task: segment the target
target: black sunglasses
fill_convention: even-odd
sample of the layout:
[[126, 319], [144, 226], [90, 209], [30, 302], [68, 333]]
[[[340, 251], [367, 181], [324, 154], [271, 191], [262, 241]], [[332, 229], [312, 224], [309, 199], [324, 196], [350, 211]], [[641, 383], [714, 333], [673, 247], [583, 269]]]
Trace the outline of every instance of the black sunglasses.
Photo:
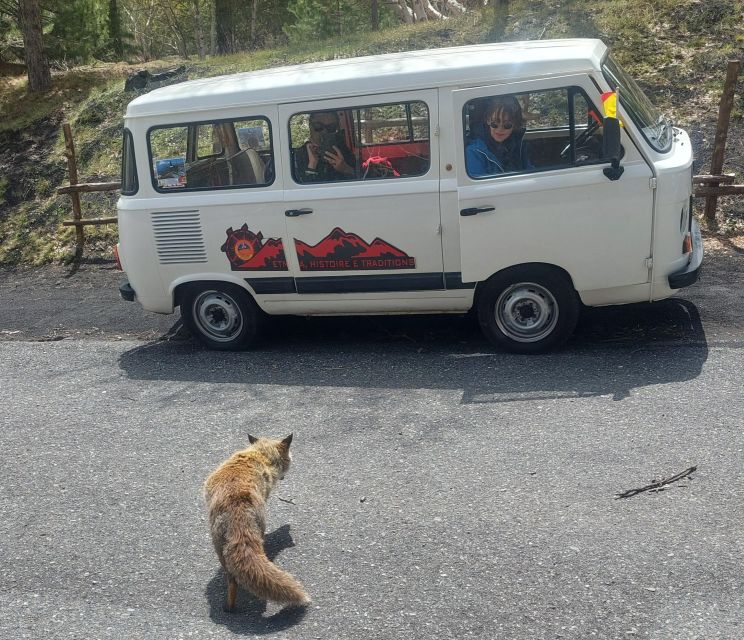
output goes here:
[[316, 122], [311, 124], [311, 128], [316, 132], [320, 132], [324, 130], [330, 133], [334, 133], [338, 131], [338, 124], [334, 123], [326, 124]]
[[488, 126], [492, 129], [497, 129], [501, 128], [505, 130], [511, 130], [513, 127], [513, 123], [488, 123]]

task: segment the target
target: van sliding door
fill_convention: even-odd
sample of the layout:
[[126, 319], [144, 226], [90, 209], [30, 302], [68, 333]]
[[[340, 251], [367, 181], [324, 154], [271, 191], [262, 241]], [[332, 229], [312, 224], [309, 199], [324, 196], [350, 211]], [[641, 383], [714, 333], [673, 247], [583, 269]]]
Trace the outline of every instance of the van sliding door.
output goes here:
[[[288, 166], [284, 166], [285, 208], [288, 235], [287, 258], [299, 294], [347, 294], [351, 297], [369, 294], [444, 290], [443, 279], [439, 197], [438, 138], [432, 135], [438, 116], [437, 92], [432, 90], [280, 105], [279, 114], [289, 138], [282, 143], [292, 149]], [[343, 158], [337, 170], [327, 162], [311, 162], [307, 149], [309, 143], [314, 154]]]

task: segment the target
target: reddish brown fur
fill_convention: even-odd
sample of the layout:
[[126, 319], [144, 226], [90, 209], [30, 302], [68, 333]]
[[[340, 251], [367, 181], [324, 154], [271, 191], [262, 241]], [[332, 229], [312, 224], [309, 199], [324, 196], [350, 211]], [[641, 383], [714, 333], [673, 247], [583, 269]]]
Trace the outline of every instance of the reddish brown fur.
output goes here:
[[289, 445], [292, 439], [291, 435], [281, 441], [249, 437], [251, 446], [234, 454], [220, 465], [206, 480], [205, 492], [213, 544], [228, 581], [225, 609], [234, 609], [238, 583], [260, 599], [295, 605], [306, 605], [310, 600], [302, 586], [295, 578], [272, 563], [265, 554], [263, 545], [266, 515], [266, 502], [275, 483], [284, 476], [290, 465]]

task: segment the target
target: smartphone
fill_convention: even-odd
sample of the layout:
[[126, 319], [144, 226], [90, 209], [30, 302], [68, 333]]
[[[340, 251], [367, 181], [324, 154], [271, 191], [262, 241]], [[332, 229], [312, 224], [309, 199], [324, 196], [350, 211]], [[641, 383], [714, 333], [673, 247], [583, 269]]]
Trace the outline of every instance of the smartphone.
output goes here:
[[334, 146], [341, 148], [343, 138], [341, 132], [330, 133], [324, 132], [319, 143], [319, 153], [321, 159], [325, 159], [325, 152], [332, 151]]

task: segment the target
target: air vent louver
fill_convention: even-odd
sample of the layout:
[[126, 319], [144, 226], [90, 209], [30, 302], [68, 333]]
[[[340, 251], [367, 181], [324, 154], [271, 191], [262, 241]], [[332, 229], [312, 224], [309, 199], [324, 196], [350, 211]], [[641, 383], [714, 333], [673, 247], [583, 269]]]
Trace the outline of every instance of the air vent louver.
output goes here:
[[200, 221], [199, 210], [184, 210], [152, 213], [152, 222], [155, 241], [160, 264], [195, 263], [207, 263], [207, 256]]

